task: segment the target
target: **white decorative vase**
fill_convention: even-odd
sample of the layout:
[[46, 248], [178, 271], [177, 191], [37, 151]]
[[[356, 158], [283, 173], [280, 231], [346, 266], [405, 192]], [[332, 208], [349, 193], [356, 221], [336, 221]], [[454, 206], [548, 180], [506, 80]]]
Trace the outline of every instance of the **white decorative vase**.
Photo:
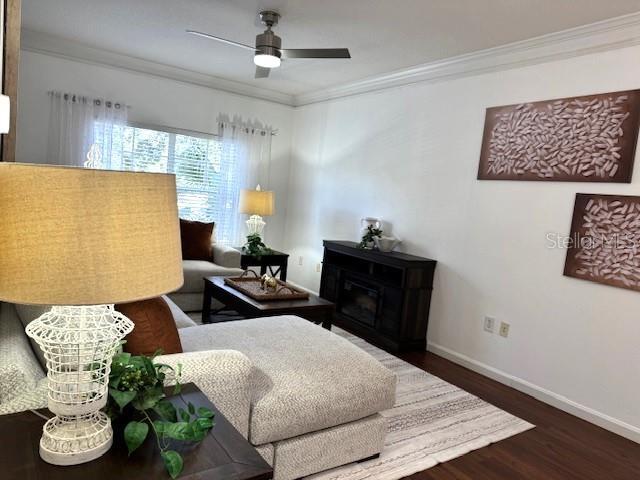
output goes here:
[[392, 236], [383, 236], [381, 237], [374, 237], [374, 242], [377, 249], [382, 252], [390, 252], [400, 244], [402, 241]]
[[381, 228], [381, 222], [379, 219], [372, 217], [366, 217], [361, 219], [361, 226], [360, 231], [361, 237], [365, 235], [368, 231], [368, 227], [370, 226], [374, 228], [379, 229]]
[[[368, 227], [371, 227], [375, 229], [380, 229], [382, 225], [380, 220], [376, 218], [372, 217], [366, 217], [361, 219], [360, 240], [368, 231]], [[369, 242], [365, 247], [370, 249], [374, 247], [374, 242]]]

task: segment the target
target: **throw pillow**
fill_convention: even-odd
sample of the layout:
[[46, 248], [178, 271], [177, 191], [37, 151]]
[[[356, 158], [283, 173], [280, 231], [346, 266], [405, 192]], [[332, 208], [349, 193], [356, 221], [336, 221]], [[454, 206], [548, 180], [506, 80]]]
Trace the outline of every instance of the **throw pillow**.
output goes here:
[[15, 312], [12, 305], [7, 303], [0, 303], [0, 414], [9, 413], [13, 411], [20, 411], [31, 407], [21, 405], [28, 403], [28, 398], [33, 398], [38, 382], [45, 377], [44, 370], [39, 364], [30, 346], [22, 324]]
[[[24, 328], [26, 328], [28, 324], [51, 309], [51, 306], [43, 305], [31, 305], [15, 304], [15, 308], [19, 318]], [[26, 333], [25, 336], [29, 341], [32, 349], [36, 356], [39, 363], [44, 371], [46, 371], [46, 361], [43, 352], [35, 340], [30, 337], [26, 337]]]
[[212, 246], [212, 239], [214, 223], [207, 223], [180, 219], [180, 228], [182, 248], [182, 256], [183, 260], [204, 260], [213, 261]]
[[125, 339], [124, 350], [134, 355], [152, 355], [159, 350], [164, 354], [182, 353], [182, 347], [175, 322], [169, 306], [161, 297], [151, 299], [116, 305], [116, 309], [134, 322], [135, 328]]

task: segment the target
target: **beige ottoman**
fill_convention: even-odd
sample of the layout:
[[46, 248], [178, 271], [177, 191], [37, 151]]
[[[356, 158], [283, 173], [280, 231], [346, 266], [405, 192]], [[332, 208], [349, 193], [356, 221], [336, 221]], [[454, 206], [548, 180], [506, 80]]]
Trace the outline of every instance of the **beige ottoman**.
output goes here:
[[376, 455], [382, 450], [386, 433], [386, 422], [378, 413], [393, 406], [395, 400], [396, 376], [368, 354], [344, 339], [299, 317], [280, 316], [213, 324], [181, 329], [180, 334], [184, 351], [217, 349], [236, 350], [245, 354], [253, 364], [251, 411], [248, 428], [248, 439], [274, 466], [274, 479], [279, 480], [293, 479]]

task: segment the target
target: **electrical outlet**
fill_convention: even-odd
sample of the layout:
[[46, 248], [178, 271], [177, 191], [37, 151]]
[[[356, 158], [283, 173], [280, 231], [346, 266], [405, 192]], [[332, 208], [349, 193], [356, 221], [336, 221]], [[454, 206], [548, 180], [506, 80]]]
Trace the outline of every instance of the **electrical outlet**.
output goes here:
[[299, 266], [302, 266], [303, 264], [303, 256], [299, 256], [298, 262]]
[[509, 324], [505, 322], [501, 322], [499, 332], [500, 336], [507, 338], [509, 336], [510, 324]]
[[317, 263], [316, 268], [316, 272], [320, 273], [321, 271], [322, 266], [321, 263]]
[[484, 330], [492, 334], [495, 330], [495, 318], [490, 316], [485, 316], [484, 319]]

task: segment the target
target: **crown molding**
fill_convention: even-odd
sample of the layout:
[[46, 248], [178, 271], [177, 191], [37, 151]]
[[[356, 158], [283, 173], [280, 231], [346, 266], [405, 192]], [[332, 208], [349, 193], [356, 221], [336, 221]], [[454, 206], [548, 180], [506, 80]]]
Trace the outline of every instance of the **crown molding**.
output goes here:
[[45, 54], [89, 64], [103, 66], [109, 66], [142, 74], [165, 78], [185, 83], [218, 90], [247, 97], [251, 97], [289, 106], [294, 106], [294, 99], [291, 95], [260, 88], [250, 85], [179, 68], [138, 58], [88, 46], [83, 44], [40, 32], [24, 29], [21, 33], [21, 50]]
[[640, 12], [610, 19], [496, 47], [419, 65], [317, 91], [294, 96], [294, 106], [300, 106], [421, 82], [434, 82], [525, 66], [584, 55], [592, 53], [632, 46], [640, 44]]
[[295, 107], [423, 82], [437, 82], [457, 78], [515, 68], [632, 46], [640, 44], [640, 11], [631, 14], [500, 46], [427, 63], [299, 95], [290, 95], [175, 67], [92, 47], [58, 37], [30, 30], [22, 30], [22, 49], [97, 65], [104, 65], [223, 91]]

